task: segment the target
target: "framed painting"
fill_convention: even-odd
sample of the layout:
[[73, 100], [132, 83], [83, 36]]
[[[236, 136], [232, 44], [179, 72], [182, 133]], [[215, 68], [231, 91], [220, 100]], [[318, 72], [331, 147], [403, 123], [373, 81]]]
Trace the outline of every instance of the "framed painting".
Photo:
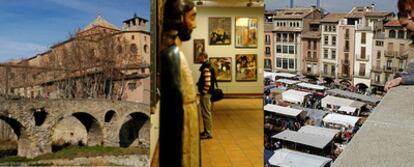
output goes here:
[[201, 53], [205, 51], [205, 40], [203, 39], [194, 39], [193, 48], [194, 49], [193, 62], [195, 64], [200, 64], [200, 61], [199, 63], [198, 58], [200, 54]]
[[232, 62], [232, 58], [230, 57], [210, 57], [209, 60], [211, 65], [214, 69], [217, 81], [226, 81], [230, 82], [232, 79], [232, 66], [231, 68]]
[[235, 22], [235, 36], [236, 34], [235, 41], [235, 47], [238, 48], [257, 48], [258, 44], [258, 18], [252, 17], [236, 17]]
[[230, 45], [231, 43], [231, 17], [210, 17], [209, 20], [209, 45]]
[[236, 81], [257, 81], [257, 55], [255, 54], [237, 54], [236, 57]]

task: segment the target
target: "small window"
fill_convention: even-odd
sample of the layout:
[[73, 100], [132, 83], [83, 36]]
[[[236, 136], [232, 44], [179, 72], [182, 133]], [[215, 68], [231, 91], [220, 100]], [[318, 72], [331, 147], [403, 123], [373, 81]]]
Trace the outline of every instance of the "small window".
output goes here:
[[131, 44], [130, 49], [131, 53], [133, 54], [137, 54], [138, 50], [137, 45], [135, 44]]
[[131, 39], [134, 40], [135, 38], [134, 34], [133, 36], [132, 34]]
[[279, 69], [282, 65], [282, 61], [281, 58], [276, 58], [276, 65]]
[[400, 39], [404, 39], [405, 32], [400, 30], [399, 32], [398, 30], [398, 38]]
[[270, 53], [270, 47], [266, 47], [265, 52], [268, 56]]
[[144, 46], [144, 53], [147, 53], [148, 49], [148, 45], [146, 43]]
[[277, 45], [276, 48], [276, 53], [282, 53], [282, 49], [281, 45]]
[[294, 54], [294, 46], [289, 46], [289, 54]]
[[396, 33], [395, 30], [390, 30], [389, 33], [389, 38], [395, 38], [396, 37]]
[[128, 89], [131, 90], [131, 91], [136, 89], [137, 87], [136, 83], [128, 83]]
[[122, 46], [118, 46], [117, 49], [118, 54], [121, 54], [122, 52]]

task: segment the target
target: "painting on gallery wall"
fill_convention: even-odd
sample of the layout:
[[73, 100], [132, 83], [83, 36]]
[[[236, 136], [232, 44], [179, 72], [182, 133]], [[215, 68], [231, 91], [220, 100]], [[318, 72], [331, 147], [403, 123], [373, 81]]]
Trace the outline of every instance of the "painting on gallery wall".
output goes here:
[[247, 17], [236, 17], [235, 22], [235, 35], [236, 33], [235, 40], [235, 47], [238, 48], [257, 48], [258, 44], [258, 20], [257, 18]]
[[230, 45], [231, 43], [231, 17], [210, 17], [209, 20], [209, 44], [212, 45]]
[[203, 39], [194, 39], [194, 41], [192, 42], [194, 42], [193, 46], [194, 50], [193, 61], [194, 64], [200, 64], [200, 61], [199, 63], [198, 58], [200, 54], [201, 53], [205, 51], [205, 40]]
[[231, 68], [232, 62], [232, 58], [230, 57], [211, 57], [209, 60], [211, 65], [214, 69], [217, 81], [231, 81], [232, 79], [232, 66]]
[[237, 54], [236, 57], [236, 81], [257, 81], [257, 55], [255, 54]]

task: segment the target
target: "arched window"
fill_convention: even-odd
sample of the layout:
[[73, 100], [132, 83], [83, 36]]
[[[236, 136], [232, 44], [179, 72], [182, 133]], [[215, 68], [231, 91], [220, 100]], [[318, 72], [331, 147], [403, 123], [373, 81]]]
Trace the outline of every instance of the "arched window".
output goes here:
[[131, 53], [134, 54], [138, 54], [138, 49], [136, 44], [131, 44], [130, 49]]
[[404, 39], [404, 33], [405, 35], [404, 31], [400, 30], [399, 32], [398, 30], [398, 38], [400, 39]]
[[122, 46], [118, 45], [117, 48], [118, 55], [119, 54], [123, 53], [122, 52]]
[[395, 30], [390, 30], [389, 33], [389, 38], [395, 38], [396, 37], [396, 33]]
[[147, 53], [148, 49], [148, 45], [146, 43], [144, 46], [144, 53]]

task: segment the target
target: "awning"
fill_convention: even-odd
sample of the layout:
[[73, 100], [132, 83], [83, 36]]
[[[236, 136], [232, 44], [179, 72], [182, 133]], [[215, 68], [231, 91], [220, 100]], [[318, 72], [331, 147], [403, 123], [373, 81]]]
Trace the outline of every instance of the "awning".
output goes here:
[[268, 163], [275, 166], [288, 167], [322, 167], [332, 161], [332, 159], [320, 156], [309, 154], [291, 150], [284, 148], [275, 151], [271, 158], [269, 159]]
[[296, 84], [299, 86], [305, 88], [317, 90], [325, 90], [326, 88], [326, 87], [318, 85], [306, 83], [298, 83], [300, 84]]
[[342, 90], [338, 89], [333, 89], [325, 91], [329, 94], [337, 95], [346, 97], [359, 100], [364, 102], [368, 102], [369, 103], [374, 104], [378, 103], [381, 99], [376, 97], [363, 95], [356, 93]]
[[264, 106], [264, 111], [272, 112], [277, 114], [289, 116], [296, 117], [304, 111], [296, 109], [295, 109], [287, 107], [284, 107], [276, 105], [270, 104], [266, 104], [268, 105]]
[[264, 76], [265, 78], [269, 78], [273, 80], [274, 82], [275, 78], [276, 77], [290, 78], [294, 78], [298, 75], [287, 73], [282, 73], [268, 72], [264, 72]]
[[320, 127], [307, 125], [302, 127], [297, 131], [300, 133], [305, 133], [318, 135], [327, 137], [333, 139], [338, 132], [339, 134], [339, 130], [327, 128]]
[[327, 105], [327, 104], [339, 106], [349, 106], [356, 101], [348, 99], [333, 96], [329, 96], [329, 95], [325, 97], [321, 100], [322, 107], [326, 107]]
[[331, 113], [324, 117], [323, 120], [326, 123], [330, 123], [339, 124], [348, 127], [350, 124], [353, 128], [357, 122], [360, 118], [358, 117], [346, 115], [341, 114]]
[[273, 136], [271, 137], [273, 138], [285, 141], [289, 141], [295, 143], [301, 144], [309, 146], [316, 148], [323, 149], [332, 141], [332, 138], [324, 136], [307, 133], [302, 133], [294, 131], [288, 130], [288, 129]]
[[282, 79], [279, 79], [274, 82], [277, 82], [283, 83], [286, 84], [291, 85], [301, 82], [297, 80]]
[[347, 113], [348, 114], [353, 114], [356, 110], [356, 108], [348, 106], [341, 106], [338, 110], [338, 111], [342, 111]]
[[311, 94], [307, 92], [298, 91], [291, 89], [289, 90], [288, 90], [282, 93], [282, 100], [287, 102], [294, 103], [303, 103], [305, 96]]

